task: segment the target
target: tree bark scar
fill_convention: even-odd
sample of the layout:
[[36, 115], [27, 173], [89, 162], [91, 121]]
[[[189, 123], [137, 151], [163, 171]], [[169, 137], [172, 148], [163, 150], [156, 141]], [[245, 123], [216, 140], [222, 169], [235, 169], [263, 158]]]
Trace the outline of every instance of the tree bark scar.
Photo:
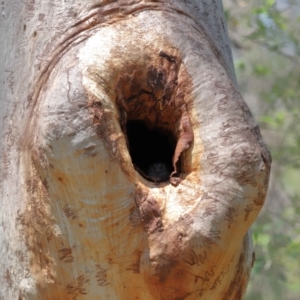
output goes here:
[[194, 136], [190, 121], [185, 105], [182, 108], [183, 111], [181, 116], [180, 125], [181, 130], [180, 135], [174, 152], [173, 161], [172, 159], [174, 171], [171, 173], [170, 177], [170, 181], [173, 185], [177, 185], [180, 181], [176, 180], [173, 180], [176, 178], [173, 177], [177, 172], [176, 164], [180, 156], [183, 151], [188, 149], [193, 141], [194, 141]]
[[154, 198], [148, 194], [146, 194], [141, 191], [138, 191], [135, 196], [135, 200], [139, 209], [140, 214], [142, 222], [144, 223], [145, 229], [148, 234], [151, 234], [157, 231], [160, 232], [164, 230], [163, 226], [161, 213], [160, 208], [155, 198]]
[[177, 58], [174, 56], [168, 54], [163, 51], [160, 51], [159, 56], [166, 59], [171, 63], [177, 64]]

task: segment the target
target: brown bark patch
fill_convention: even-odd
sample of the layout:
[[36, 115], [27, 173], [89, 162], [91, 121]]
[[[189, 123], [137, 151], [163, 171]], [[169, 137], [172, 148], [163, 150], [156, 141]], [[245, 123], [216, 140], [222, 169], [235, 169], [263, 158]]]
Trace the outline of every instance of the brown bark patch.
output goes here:
[[143, 223], [145, 227], [145, 229], [148, 234], [151, 234], [157, 231], [163, 231], [163, 227], [162, 218], [159, 205], [158, 204], [154, 197], [153, 197], [148, 193], [140, 189], [138, 189], [136, 194], [135, 197], [136, 202], [139, 209], [141, 220]]
[[[168, 167], [174, 169], [169, 171], [170, 182], [175, 185], [179, 184], [180, 178], [172, 178], [175, 176], [179, 176], [182, 166], [180, 159], [181, 153], [190, 147], [194, 139], [194, 137], [186, 102], [186, 94], [190, 92], [191, 85], [187, 76], [183, 81], [179, 81], [179, 74], [182, 63], [178, 56], [168, 54], [163, 51], [159, 51], [157, 62], [143, 69], [133, 66], [128, 69], [133, 69], [132, 73], [125, 73], [119, 76], [116, 86], [116, 93], [117, 97], [116, 102], [118, 108], [120, 124], [126, 138], [128, 133], [127, 122], [134, 121], [139, 121], [143, 123], [149, 131], [159, 131], [169, 139], [174, 149], [173, 154]], [[147, 173], [147, 168], [137, 165], [134, 166], [138, 172], [146, 179], [154, 182], [165, 181], [165, 179], [160, 180]], [[130, 149], [130, 142], [127, 137], [127, 143]], [[132, 158], [134, 163], [134, 156]]]
[[[55, 222], [53, 217], [51, 216], [47, 182], [42, 180], [35, 169], [32, 169], [32, 174], [26, 182], [26, 191], [29, 196], [27, 206], [24, 212], [22, 213], [18, 211], [16, 222], [19, 229], [20, 236], [24, 239], [25, 245], [31, 254], [30, 261], [27, 271], [37, 279], [37, 285], [41, 287], [46, 283], [53, 283], [55, 279], [54, 262], [48, 251], [46, 250], [50, 241], [58, 235], [57, 231], [55, 227]], [[34, 162], [37, 163], [37, 159], [36, 157]]]

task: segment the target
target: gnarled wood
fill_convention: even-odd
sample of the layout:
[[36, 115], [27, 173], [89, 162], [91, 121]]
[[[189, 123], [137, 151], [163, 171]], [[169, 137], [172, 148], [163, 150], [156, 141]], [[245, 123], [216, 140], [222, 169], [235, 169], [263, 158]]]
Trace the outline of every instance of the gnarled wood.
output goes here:
[[[5, 284], [0, 287], [0, 299], [242, 299], [254, 258], [249, 228], [259, 212], [266, 196], [270, 166], [270, 156], [249, 110], [237, 90], [221, 1], [120, 1], [78, 1], [73, 2], [49, 1], [12, 1], [4, 6], [5, 16], [1, 21], [1, 38], [14, 48], [4, 47], [5, 58], [1, 57], [5, 72], [1, 74], [3, 85], [1, 103], [6, 110], [1, 110], [2, 125], [0, 240], [1, 258], [0, 278]], [[142, 127], [152, 140], [147, 149], [132, 145], [130, 122]], [[155, 163], [162, 164], [169, 176], [153, 177], [149, 171]], [[156, 140], [166, 141], [174, 153], [169, 158], [167, 151], [161, 162], [158, 155], [164, 150]]]

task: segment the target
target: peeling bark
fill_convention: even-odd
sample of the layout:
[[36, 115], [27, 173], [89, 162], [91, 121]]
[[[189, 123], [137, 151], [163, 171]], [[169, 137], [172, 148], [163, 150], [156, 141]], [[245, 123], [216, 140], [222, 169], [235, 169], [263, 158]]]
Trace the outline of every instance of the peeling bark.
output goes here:
[[0, 223], [0, 250], [2, 259], [0, 265], [0, 299], [187, 299], [242, 299], [254, 261], [250, 227], [262, 207], [267, 191], [271, 159], [257, 126], [237, 89], [221, 2], [149, 0], [127, 1], [77, 1], [73, 3], [54, 1], [5, 2], [0, 26], [2, 40], [6, 40], [1, 60], [4, 71], [1, 75], [1, 126]]

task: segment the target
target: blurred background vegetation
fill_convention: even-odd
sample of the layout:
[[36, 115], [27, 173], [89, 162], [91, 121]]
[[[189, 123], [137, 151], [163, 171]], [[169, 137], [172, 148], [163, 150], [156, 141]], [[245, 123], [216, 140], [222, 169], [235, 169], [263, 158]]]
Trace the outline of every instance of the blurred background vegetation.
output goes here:
[[262, 212], [252, 228], [256, 254], [256, 262], [252, 271], [251, 278], [247, 293], [246, 300], [300, 300], [300, 294], [300, 0], [223, 0], [238, 81], [239, 88], [260, 126], [263, 136], [271, 151], [273, 160], [271, 178], [267, 200]]

